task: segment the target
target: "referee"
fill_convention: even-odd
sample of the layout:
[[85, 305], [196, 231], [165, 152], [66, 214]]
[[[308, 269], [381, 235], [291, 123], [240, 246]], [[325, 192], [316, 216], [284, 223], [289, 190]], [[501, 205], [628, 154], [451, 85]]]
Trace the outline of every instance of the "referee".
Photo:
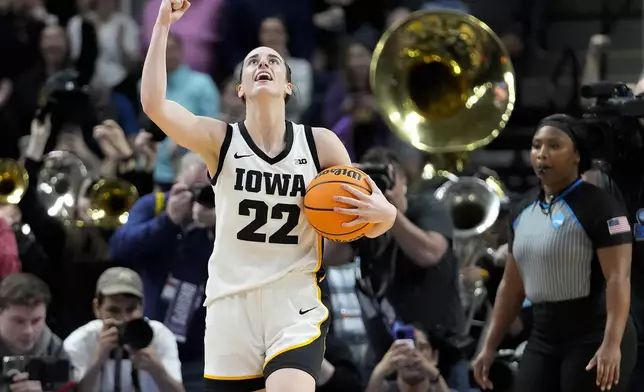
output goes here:
[[563, 115], [553, 115], [542, 120], [533, 138], [530, 157], [532, 166], [540, 180], [541, 187], [526, 198], [511, 217], [508, 258], [503, 278], [498, 291], [491, 324], [482, 349], [474, 363], [474, 372], [478, 383], [484, 388], [493, 388], [487, 376], [498, 346], [509, 327], [519, 314], [525, 297], [532, 302], [534, 319], [532, 332], [521, 362], [515, 390], [522, 392], [587, 392], [605, 390], [624, 391], [636, 360], [637, 343], [635, 329], [629, 317], [632, 236], [625, 209], [607, 193], [581, 179], [579, 174], [590, 167], [589, 151], [584, 146], [584, 132], [573, 118]]

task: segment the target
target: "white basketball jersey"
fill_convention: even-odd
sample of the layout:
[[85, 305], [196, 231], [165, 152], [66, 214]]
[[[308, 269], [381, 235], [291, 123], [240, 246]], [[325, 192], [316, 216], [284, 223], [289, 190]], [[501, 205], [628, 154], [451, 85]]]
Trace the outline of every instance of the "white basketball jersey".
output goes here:
[[321, 240], [304, 215], [303, 200], [306, 187], [319, 171], [319, 164], [311, 127], [286, 122], [285, 149], [275, 157], [268, 157], [253, 141], [244, 125], [240, 122], [229, 126], [221, 150], [217, 172], [211, 179], [214, 189], [217, 220], [214, 248], [209, 263], [209, 276], [206, 289], [206, 305], [216, 299], [260, 287], [283, 277], [292, 271], [315, 273], [321, 268]]

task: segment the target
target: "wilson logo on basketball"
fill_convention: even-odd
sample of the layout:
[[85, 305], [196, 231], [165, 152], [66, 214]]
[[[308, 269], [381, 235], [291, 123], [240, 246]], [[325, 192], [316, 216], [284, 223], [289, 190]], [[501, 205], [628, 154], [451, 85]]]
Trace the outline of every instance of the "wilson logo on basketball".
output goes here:
[[327, 174], [331, 174], [341, 176], [346, 176], [359, 182], [363, 180], [364, 173], [363, 173], [357, 169], [348, 169], [345, 167], [340, 167], [338, 168], [331, 168], [324, 170], [317, 175], [316, 178], [323, 176]]
[[347, 226], [343, 224], [356, 220], [356, 216], [336, 211], [335, 208], [352, 208], [351, 205], [336, 200], [335, 197], [355, 198], [356, 196], [344, 187], [349, 186], [355, 191], [370, 195], [372, 191], [367, 175], [362, 171], [351, 166], [336, 166], [325, 169], [309, 183], [303, 201], [306, 216], [311, 226], [323, 237], [333, 241], [344, 242], [350, 242], [355, 240], [371, 230], [374, 224], [367, 222], [360, 224]]

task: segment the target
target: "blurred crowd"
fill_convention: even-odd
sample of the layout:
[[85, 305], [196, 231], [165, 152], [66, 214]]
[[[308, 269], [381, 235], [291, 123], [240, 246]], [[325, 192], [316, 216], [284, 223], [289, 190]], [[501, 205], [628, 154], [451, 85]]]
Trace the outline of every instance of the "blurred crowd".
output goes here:
[[[0, 175], [10, 177], [14, 187], [22, 188], [18, 201], [6, 196], [0, 204], [0, 352], [3, 356], [41, 355], [69, 360], [74, 370], [72, 378], [88, 390], [202, 391], [205, 309], [201, 306], [216, 222], [205, 162], [168, 139], [143, 114], [138, 100], [141, 68], [161, 0], [55, 0], [0, 0], [0, 52], [7, 56], [0, 63], [0, 157], [19, 161], [18, 167], [0, 163]], [[392, 185], [397, 208], [421, 230], [449, 235], [445, 217], [430, 196], [439, 184], [422, 176], [427, 156], [397, 139], [380, 116], [368, 83], [371, 54], [385, 28], [418, 9], [443, 8], [465, 11], [488, 23], [508, 49], [520, 79], [527, 71], [525, 66], [543, 51], [546, 0], [520, 2], [509, 0], [462, 1], [458, 0], [195, 0], [189, 13], [172, 28], [167, 50], [168, 96], [197, 115], [217, 118], [231, 123], [244, 119], [244, 105], [236, 95], [240, 62], [254, 46], [271, 46], [291, 65], [295, 94], [287, 108], [288, 120], [332, 129], [345, 144], [353, 161], [393, 165], [397, 174]], [[506, 209], [485, 236], [490, 253], [476, 265], [461, 270], [450, 250], [429, 257], [393, 235], [376, 242], [356, 245], [351, 251], [324, 254], [329, 271], [324, 283], [331, 294], [333, 321], [318, 391], [428, 391], [427, 382], [440, 376], [439, 391], [477, 391], [468, 370], [504, 268]], [[103, 325], [119, 325], [146, 316], [155, 335], [148, 346], [115, 359], [112, 352], [123, 340], [114, 328], [108, 331]], [[401, 319], [414, 327], [415, 350], [391, 352], [392, 336], [383, 329], [383, 319]], [[479, 307], [470, 315], [471, 303], [460, 297], [462, 284], [476, 283], [484, 274], [489, 308]], [[502, 346], [515, 350], [529, 335], [529, 305]], [[127, 201], [126, 210], [110, 222], [105, 198], [117, 194]], [[422, 366], [413, 369], [399, 368], [394, 356], [417, 356]], [[20, 373], [13, 379], [32, 391], [46, 388]], [[473, 167], [470, 171], [484, 178], [497, 175], [489, 169]], [[512, 354], [497, 372], [512, 371]], [[126, 360], [130, 367], [117, 371], [115, 361]], [[145, 373], [140, 377], [131, 377], [133, 367]]]

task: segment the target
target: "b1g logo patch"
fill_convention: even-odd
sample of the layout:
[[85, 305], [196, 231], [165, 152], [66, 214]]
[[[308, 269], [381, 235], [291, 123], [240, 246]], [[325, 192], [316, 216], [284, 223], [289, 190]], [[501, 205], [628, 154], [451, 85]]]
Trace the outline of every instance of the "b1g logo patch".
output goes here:
[[644, 241], [644, 208], [637, 210], [636, 217], [636, 222], [638, 222], [634, 224], [633, 232], [635, 241], [639, 242]]

